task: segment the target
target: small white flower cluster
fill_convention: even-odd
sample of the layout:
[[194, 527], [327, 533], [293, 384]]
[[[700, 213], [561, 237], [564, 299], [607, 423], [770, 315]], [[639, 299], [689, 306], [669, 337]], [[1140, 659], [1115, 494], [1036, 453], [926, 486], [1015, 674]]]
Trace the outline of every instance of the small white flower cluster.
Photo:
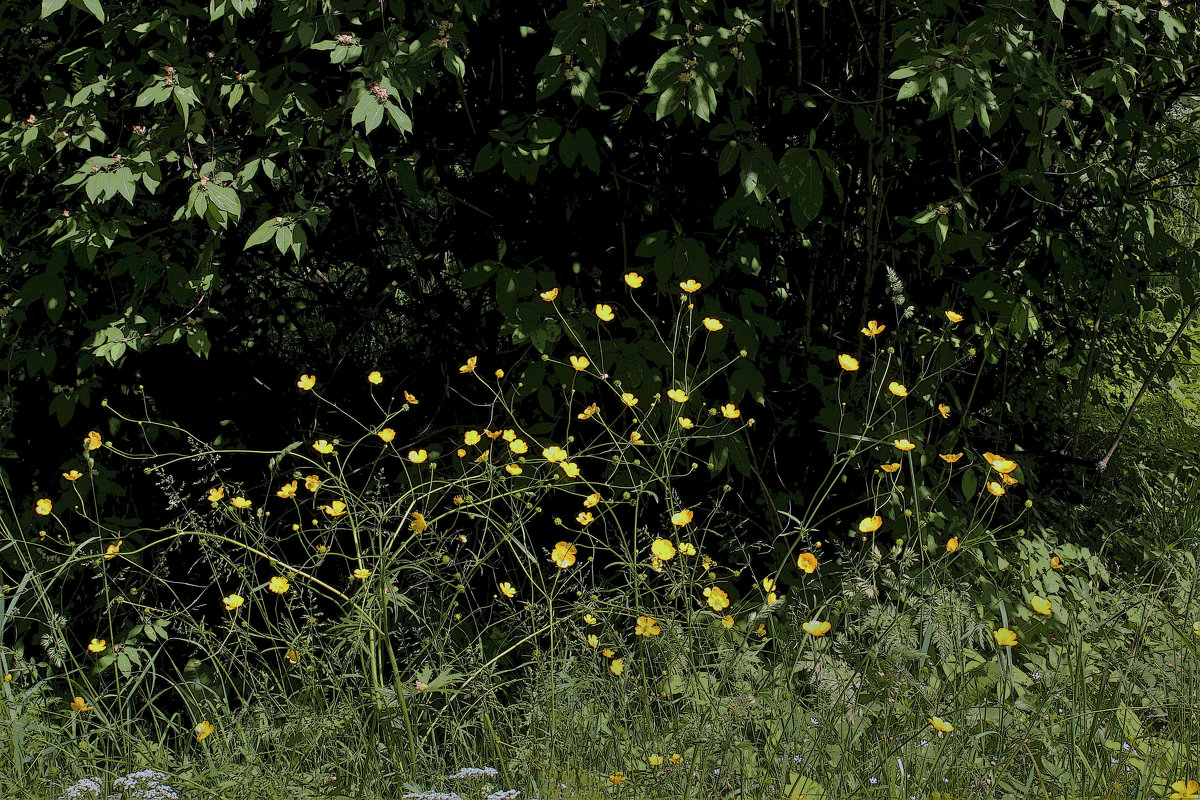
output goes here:
[[471, 779], [489, 777], [495, 777], [500, 774], [497, 770], [489, 766], [480, 768], [472, 767], [466, 767], [462, 768], [455, 774], [448, 776], [449, 779]]
[[128, 793], [129, 800], [179, 800], [179, 796], [174, 789], [165, 782], [167, 778], [166, 774], [147, 769], [137, 772], [131, 773], [115, 780], [114, 786]]
[[101, 794], [103, 790], [101, 783], [96, 778], [82, 778], [73, 785], [66, 789], [60, 800], [79, 800], [86, 794], [91, 794], [98, 798]]
[[464, 800], [460, 796], [452, 792], [425, 791], [425, 792], [407, 794], [403, 795], [403, 800]]
[[515, 800], [521, 794], [520, 790], [512, 789], [493, 792], [486, 797], [485, 800]]

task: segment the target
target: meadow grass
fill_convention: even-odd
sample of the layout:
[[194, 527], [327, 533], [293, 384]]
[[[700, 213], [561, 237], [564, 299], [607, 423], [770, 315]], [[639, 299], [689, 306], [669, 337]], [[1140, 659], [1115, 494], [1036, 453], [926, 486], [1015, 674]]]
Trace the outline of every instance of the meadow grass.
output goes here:
[[[682, 283], [676, 315], [665, 322], [642, 310], [633, 275], [625, 302], [583, 307], [549, 290], [540, 298], [573, 338], [574, 352], [536, 362], [559, 377], [563, 393], [542, 402], [545, 420], [519, 421], [520, 383], [470, 357], [455, 370], [456, 392], [478, 393], [478, 422], [447, 426], [422, 416], [422, 392], [371, 371], [359, 387], [324, 387], [315, 375], [297, 382], [321, 410], [319, 431], [270, 452], [222, 450], [160, 420], [113, 409], [127, 437], [120, 446], [90, 432], [64, 470], [62, 493], [3, 516], [4, 582], [0, 620], [2, 798], [491, 798], [910, 798], [1200, 798], [1200, 632], [1195, 559], [1200, 512], [1196, 486], [1175, 498], [1155, 498], [1162, 534], [1136, 564], [1031, 520], [1022, 458], [975, 449], [935, 387], [973, 354], [949, 314], [914, 364], [883, 343], [879, 325], [864, 329], [866, 355], [831, 354], [822, 386], [836, 411], [818, 431], [828, 443], [828, 467], [802, 506], [757, 521], [731, 486], [707, 488], [708, 463], [745, 456], [733, 446], [755, 421], [731, 401], [708, 402], [744, 354], [728, 355], [727, 318], [695, 311], [695, 283]], [[103, 516], [92, 490], [105, 458], [142, 463], [177, 516], [169, 528], [137, 529]], [[605, 353], [623, 344], [613, 325], [623, 312], [654, 331], [663, 374], [622, 380], [604, 373]], [[372, 419], [343, 411], [336, 395], [369, 392]]]

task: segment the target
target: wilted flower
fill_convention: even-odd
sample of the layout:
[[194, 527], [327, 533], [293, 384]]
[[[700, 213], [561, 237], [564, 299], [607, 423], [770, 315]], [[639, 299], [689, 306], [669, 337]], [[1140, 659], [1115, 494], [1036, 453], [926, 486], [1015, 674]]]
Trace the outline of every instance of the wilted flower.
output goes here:
[[459, 373], [465, 374], [474, 372], [477, 362], [477, 356], [470, 356], [465, 364], [459, 367]]
[[848, 354], [840, 354], [837, 358], [839, 364], [845, 371], [857, 371], [859, 368], [859, 364], [858, 360]]
[[103, 557], [106, 560], [111, 560], [119, 553], [123, 540], [118, 540], [118, 541], [107, 546], [105, 554]]
[[96, 431], [89, 431], [83, 443], [90, 452], [100, 448], [102, 445], [102, 439], [100, 434]]
[[87, 711], [93, 710], [94, 706], [87, 705], [82, 697], [76, 696], [70, 705], [72, 710], [75, 712], [80, 713]]
[[298, 388], [305, 391], [310, 390], [315, 386], [315, 382], [316, 380], [315, 375], [302, 374], [296, 384]]
[[822, 621], [812, 620], [802, 624], [801, 629], [815, 637], [819, 637], [828, 633], [831, 628], [831, 624], [827, 621]]
[[946, 547], [946, 551], [952, 553], [956, 551], [959, 547], [959, 541], [957, 537], [953, 537], [947, 541]]
[[944, 404], [938, 404], [937, 409], [939, 413], [943, 419], [948, 419], [950, 414], [951, 409], [948, 405]]
[[294, 480], [284, 485], [276, 492], [277, 497], [284, 499], [294, 498], [296, 495], [298, 487], [298, 480]]
[[677, 753], [673, 753], [668, 759], [671, 764], [677, 765], [682, 763], [683, 759], [681, 755]]
[[1052, 556], [1050, 563], [1051, 568], [1057, 570], [1062, 569], [1064, 565], [1058, 556]]
[[598, 403], [592, 403], [576, 416], [578, 420], [587, 420], [597, 413], [598, 409]]
[[421, 512], [412, 512], [412, 520], [409, 526], [409, 530], [415, 533], [420, 534], [424, 532], [428, 529], [428, 523]]

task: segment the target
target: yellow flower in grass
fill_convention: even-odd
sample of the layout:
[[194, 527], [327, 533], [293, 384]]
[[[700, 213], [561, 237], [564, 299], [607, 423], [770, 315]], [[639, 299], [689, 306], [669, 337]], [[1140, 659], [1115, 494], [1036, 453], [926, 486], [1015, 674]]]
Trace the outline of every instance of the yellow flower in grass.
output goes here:
[[676, 549], [674, 545], [670, 540], [663, 538], [658, 538], [652, 544], [651, 549], [654, 556], [662, 561], [668, 561], [676, 555]]
[[831, 624], [827, 621], [822, 621], [812, 620], [802, 624], [802, 630], [815, 637], [823, 636], [828, 633], [831, 628]]
[[670, 519], [671, 523], [678, 527], [682, 527], [691, 523], [694, 517], [694, 512], [689, 509], [683, 509], [673, 514]]
[[90, 653], [101, 653], [107, 648], [106, 641], [103, 639], [93, 638], [87, 648]]
[[797, 563], [798, 568], [808, 574], [812, 574], [818, 567], [818, 561], [815, 555], [810, 552], [801, 554], [798, 558]]
[[306, 391], [311, 390], [315, 385], [316, 380], [315, 375], [302, 374], [296, 384], [299, 389]]
[[638, 272], [629, 272], [624, 275], [624, 282], [631, 288], [639, 288], [643, 285], [644, 279]]
[[232, 611], [242, 606], [245, 601], [241, 595], [233, 593], [222, 598], [223, 605], [227, 611]]
[[388, 443], [392, 442], [394, 439], [396, 434], [394, 430], [389, 427], [381, 430], [377, 435], [383, 442]]
[[93, 710], [94, 706], [87, 705], [82, 697], [76, 696], [70, 705], [71, 709], [75, 712], [80, 713]]
[[68, 481], [73, 482], [78, 480], [83, 475], [78, 470], [72, 469], [68, 472], [62, 473], [62, 477]]
[[341, 499], [334, 500], [328, 505], [324, 505], [317, 507], [331, 517], [339, 517], [348, 513], [347, 506]]
[[1173, 783], [1172, 786], [1173, 792], [1170, 796], [1170, 800], [1195, 800], [1200, 794], [1200, 782], [1193, 780], [1181, 780]]
[[585, 356], [570, 356], [570, 362], [573, 368], [577, 371], [582, 371], [587, 369], [590, 364], [589, 359]]
[[507, 473], [512, 476], [517, 476], [522, 474], [523, 470], [521, 466], [517, 464], [507, 464], [504, 469]]
[[268, 588], [271, 592], [282, 595], [288, 591], [290, 587], [290, 583], [287, 577], [280, 576], [275, 576], [270, 579], [268, 586]]
[[419, 404], [419, 400], [411, 393], [407, 391], [404, 391], [403, 394], [407, 403], [411, 405], [415, 405]]
[[595, 519], [594, 515], [588, 511], [583, 511], [578, 513], [575, 519], [581, 526], [585, 527], [591, 524]]
[[724, 417], [730, 419], [735, 419], [741, 417], [741, 412], [734, 403], [729, 403], [721, 406], [721, 412]]
[[206, 738], [211, 735], [214, 730], [214, 727], [212, 723], [208, 721], [202, 721], [195, 726], [194, 730], [197, 742], [203, 741]]
[[858, 523], [858, 530], [862, 533], [871, 533], [879, 529], [883, 523], [882, 517], [878, 515], [864, 518]]
[[1193, 625], [1193, 633], [1198, 636], [1200, 636], [1200, 620], [1197, 620]]
[[429, 527], [428, 523], [421, 512], [412, 512], [412, 520], [409, 526], [409, 530], [418, 534], [424, 533]]
[[312, 492], [316, 492], [323, 482], [320, 477], [316, 475], [309, 475], [304, 478], [306, 491]]
[[987, 491], [997, 497], [1002, 496], [1007, 492], [1003, 484], [997, 481], [992, 481], [987, 484]]
[[586, 421], [596, 414], [598, 410], [598, 403], [592, 403], [577, 415], [577, 419]]
[[89, 431], [83, 443], [90, 452], [100, 448], [102, 445], [102, 436], [96, 431]]
[[601, 497], [598, 492], [590, 495], [584, 499], [583, 504], [584, 508], [592, 508], [598, 505], [601, 501]]
[[542, 292], [538, 295], [541, 299], [547, 302], [553, 302], [559, 295], [559, 287], [554, 287], [550, 289]]
[[734, 627], [736, 622], [733, 616], [727, 614], [721, 618], [720, 622], [723, 627], [728, 630]]
[[560, 569], [564, 569], [573, 565], [576, 561], [577, 547], [564, 541], [560, 541], [555, 546], [551, 554], [551, 559]]
[[633, 407], [637, 405], [639, 401], [639, 399], [631, 393], [626, 392], [621, 395], [621, 400], [627, 407]]
[[116, 543], [108, 545], [104, 556], [102, 557], [106, 560], [112, 560], [119, 553], [123, 540], [118, 540]]
[[645, 443], [640, 432], [635, 431], [630, 434], [630, 443], [634, 445], [641, 445], [645, 444]]
[[695, 545], [689, 542], [684, 542], [679, 545], [678, 549], [679, 553], [689, 556], [694, 556], [698, 553]]
[[839, 354], [837, 360], [842, 369], [846, 371], [857, 371], [859, 368], [859, 361], [849, 354]]
[[235, 507], [242, 510], [250, 508], [253, 502], [243, 497], [237, 496], [231, 499], [230, 503]]
[[417, 450], [410, 450], [407, 455], [407, 456], [411, 463], [420, 464], [426, 461], [428, 457], [428, 452], [424, 449]]
[[683, 762], [683, 758], [679, 753], [674, 753], [668, 759], [670, 763], [674, 765], [678, 765]]
[[503, 582], [499, 584], [499, 591], [506, 597], [512, 599], [516, 594], [516, 590], [510, 582]]
[[[609, 670], [615, 675], [620, 676], [624, 671], [625, 666], [623, 659], [618, 658], [611, 661], [609, 665]], [[624, 776], [619, 772], [613, 777], [620, 776], [620, 780], [613, 781], [619, 783], [624, 780]]]
[[660, 766], [665, 762], [662, 756], [657, 754], [653, 754], [648, 757], [647, 761], [650, 766]]
[[890, 463], [881, 465], [881, 469], [886, 473], [893, 473], [899, 470], [901, 466], [900, 462], [894, 462]]
[[44, 499], [38, 499], [35, 504], [35, 512], [37, 515], [46, 516], [50, 515], [52, 511], [52, 501], [49, 499], [42, 498]]
[[680, 416], [677, 421], [680, 427], [685, 430], [690, 430], [694, 428], [694, 422], [689, 418]]
[[946, 721], [939, 717], [934, 716], [934, 717], [929, 718], [929, 722], [932, 727], [940, 732], [947, 733], [953, 732], [955, 728], [950, 722]]
[[684, 403], [688, 401], [689, 395], [683, 390], [679, 388], [673, 388], [668, 390], [667, 394], [670, 399], [678, 403]]
[[332, 453], [335, 446], [325, 439], [320, 439], [313, 443], [313, 449], [322, 454], [328, 454]]
[[949, 322], [953, 324], [960, 323], [964, 318], [964, 316], [953, 310], [946, 310], [944, 313]]
[[959, 541], [957, 537], [953, 537], [947, 541], [946, 548], [946, 552], [952, 553], [956, 551], [959, 547]]
[[594, 311], [595, 315], [603, 322], [611, 322], [615, 317], [611, 306], [607, 304], [596, 304]]
[[459, 367], [459, 372], [462, 374], [466, 374], [474, 372], [477, 364], [477, 356], [472, 356], [467, 359], [465, 364]]
[[221, 487], [217, 487], [209, 490], [207, 497], [209, 502], [216, 503], [223, 499], [226, 491]]
[[298, 480], [294, 480], [284, 485], [276, 492], [277, 497], [284, 499], [294, 498], [296, 496], [298, 488]]
[[955, 463], [962, 458], [963, 454], [964, 453], [960, 452], [955, 454], [939, 454], [939, 458], [940, 458], [946, 462], [951, 464]]
[[908, 396], [908, 391], [906, 387], [898, 382], [893, 381], [888, 384], [888, 390], [894, 395], [902, 398]]
[[775, 579], [768, 577], [761, 580], [761, 585], [764, 591], [771, 592], [775, 590], [777, 585]]
[[884, 331], [886, 329], [886, 325], [879, 325], [876, 320], [869, 320], [867, 326], [861, 329], [861, 333], [868, 338], [873, 338]]
[[714, 611], [719, 612], [729, 607], [730, 603], [728, 595], [725, 591], [717, 587], [708, 587], [703, 590], [703, 594], [709, 607]]
[[943, 419], [948, 419], [950, 415], [951, 410], [949, 406], [945, 404], [938, 404], [937, 409], [939, 413]]
[[661, 628], [657, 624], [655, 619], [651, 617], [639, 616], [635, 628], [635, 636], [653, 637], [661, 634]]
[[893, 445], [898, 449], [906, 452], [915, 449], [916, 445], [905, 438], [893, 440]]
[[585, 623], [590, 626], [598, 624], [598, 620], [592, 613], [586, 613], [583, 618]]
[[[626, 781], [627, 779], [624, 773], [620, 771], [618, 771], [609, 776], [610, 782], [615, 785], [618, 785]], [[615, 674], [620, 674], [620, 671], [614, 670]]]
[[998, 646], [1007, 647], [1013, 647], [1017, 645], [1018, 641], [1016, 635], [1012, 630], [1005, 628], [1000, 628], [994, 631], [994, 638]]
[[568, 478], [577, 478], [581, 473], [581, 471], [577, 464], [573, 462], [563, 462], [558, 466]]
[[1050, 602], [1046, 598], [1035, 595], [1030, 598], [1029, 603], [1032, 609], [1037, 613], [1044, 616], [1052, 616], [1052, 607]]
[[716, 332], [722, 330], [724, 326], [722, 322], [715, 318], [707, 317], [702, 320], [703, 325], [709, 332]]
[[383, 382], [383, 378], [381, 372], [377, 370], [374, 370], [369, 373], [367, 377], [368, 382], [374, 385], [379, 385]]
[[682, 290], [690, 294], [695, 292], [702, 288], [702, 284], [693, 279], [689, 279], [679, 284], [679, 285]]
[[598, 636], [595, 634], [588, 634], [586, 638], [588, 645], [594, 649], [598, 648], [599, 642]]
[[554, 445], [543, 449], [542, 454], [544, 458], [552, 463], [557, 463], [566, 460], [568, 456], [567, 452], [558, 446]]

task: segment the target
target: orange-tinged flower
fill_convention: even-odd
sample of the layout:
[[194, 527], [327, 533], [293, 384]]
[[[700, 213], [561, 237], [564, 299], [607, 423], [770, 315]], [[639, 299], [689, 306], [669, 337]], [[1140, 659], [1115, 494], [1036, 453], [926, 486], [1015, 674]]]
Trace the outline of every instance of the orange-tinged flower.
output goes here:
[[672, 515], [670, 521], [675, 525], [679, 527], [685, 526], [691, 523], [695, 513], [689, 509], [685, 509], [677, 512]]
[[209, 502], [216, 503], [223, 499], [225, 494], [223, 487], [217, 487], [209, 490], [207, 497]]
[[305, 477], [305, 487], [308, 492], [315, 492], [319, 488], [322, 482], [319, 476], [315, 475], [310, 475]]
[[831, 624], [827, 621], [822, 621], [812, 620], [802, 624], [801, 629], [815, 637], [823, 636], [828, 633], [831, 628]]
[[352, 574], [355, 579], [360, 580], [365, 580], [369, 578], [371, 574], [370, 570], [361, 567], [355, 569]]
[[50, 515], [52, 511], [52, 501], [49, 499], [42, 498], [44, 499], [38, 499], [35, 504], [35, 512], [37, 515], [46, 516]]
[[894, 440], [893, 446], [902, 451], [909, 451], [914, 449], [916, 445], [905, 438]]
[[1173, 783], [1172, 786], [1173, 792], [1170, 796], [1170, 800], [1195, 800], [1200, 794], [1200, 783], [1195, 780], [1181, 780]]
[[559, 467], [568, 478], [577, 478], [581, 474], [581, 470], [576, 463], [567, 461], [559, 464]]
[[93, 710], [94, 706], [87, 705], [82, 697], [76, 696], [70, 705], [71, 709], [75, 712], [80, 713]]
[[643, 285], [644, 279], [638, 272], [629, 272], [624, 275], [624, 282], [631, 288], [639, 288]]
[[680, 427], [685, 430], [690, 430], [694, 428], [694, 422], [689, 418], [680, 416], [677, 421]]
[[1050, 602], [1046, 599], [1037, 595], [1030, 597], [1029, 603], [1032, 609], [1037, 613], [1044, 616], [1052, 616], [1052, 607]]
[[741, 412], [734, 403], [729, 403], [721, 406], [721, 412], [724, 417], [730, 419], [735, 419], [741, 417]]
[[994, 631], [994, 638], [998, 646], [1007, 647], [1012, 647], [1018, 644], [1016, 635], [1012, 630], [1005, 628], [1000, 628]]
[[590, 626], [598, 624], [598, 620], [592, 613], [586, 613], [583, 618], [585, 623]]
[[515, 430], [511, 429], [504, 429], [501, 433], [501, 437], [505, 442], [512, 443], [517, 437]]
[[991, 467], [1000, 473], [1006, 475], [1015, 470], [1017, 466], [1016, 462], [1008, 459], [998, 458], [990, 462]]
[[882, 516], [876, 515], [869, 517], [863, 518], [858, 525], [858, 530], [863, 533], [870, 533], [879, 529], [883, 523]]
[[956, 537], [952, 537], [947, 541], [946, 548], [946, 552], [952, 553], [956, 551], [959, 547], [959, 539]]
[[459, 367], [459, 373], [465, 374], [474, 372], [477, 364], [477, 356], [470, 356], [465, 364]]
[[668, 759], [671, 764], [677, 765], [683, 763], [683, 757], [677, 753], [673, 753]]
[[509, 443], [510, 451], [515, 454], [520, 455], [524, 454], [528, 452], [528, 445], [523, 439], [516, 439]]
[[388, 443], [392, 442], [396, 435], [395, 431], [389, 427], [387, 427], [378, 432], [378, 436], [383, 442]]
[[837, 358], [839, 365], [846, 371], [857, 371], [859, 368], [859, 361], [850, 355], [848, 354], [840, 354]]
[[296, 384], [298, 388], [305, 391], [310, 390], [315, 386], [316, 379], [315, 375], [302, 374]]
[[598, 492], [590, 495], [584, 499], [583, 504], [585, 508], [592, 508], [598, 505], [601, 501], [601, 496]]
[[547, 302], [553, 302], [558, 297], [559, 291], [559, 287], [554, 287], [539, 294], [541, 299]]
[[626, 392], [621, 395], [622, 402], [629, 407], [637, 406], [639, 399], [631, 393]]
[[712, 610], [719, 612], [729, 607], [730, 603], [728, 595], [724, 590], [714, 586], [706, 588], [702, 591], [707, 603]]
[[[615, 785], [618, 785], [626, 781], [627, 779], [624, 773], [620, 771], [618, 771], [609, 776], [610, 782]], [[621, 671], [617, 670], [613, 670], [615, 674], [619, 675]]]
[[670, 540], [663, 538], [658, 538], [652, 543], [651, 550], [654, 556], [664, 562], [672, 559], [676, 554], [676, 548]]
[[564, 541], [560, 541], [555, 546], [551, 554], [551, 559], [560, 569], [564, 569], [573, 565], [576, 561], [577, 547]]
[[214, 730], [214, 727], [212, 723], [208, 721], [202, 721], [195, 726], [194, 730], [197, 742], [203, 741], [206, 738], [211, 735]]
[[250, 508], [252, 506], [252, 502], [244, 497], [237, 496], [232, 498], [230, 502], [234, 507], [242, 510]]
[[509, 464], [504, 467], [506, 472], [510, 475], [515, 476], [522, 474], [523, 470], [521, 466], [517, 464]]
[[479, 432], [475, 430], [468, 430], [464, 435], [464, 443], [469, 446], [473, 446], [479, 443], [482, 439], [482, 438]]
[[594, 515], [588, 511], [580, 511], [575, 518], [577, 523], [584, 527], [591, 524], [595, 519]]
[[721, 625], [726, 629], [732, 629], [736, 623], [735, 618], [731, 615], [726, 614], [722, 617], [720, 621]]
[[566, 460], [568, 456], [567, 452], [556, 445], [545, 448], [542, 452], [543, 457], [552, 463], [557, 463]]
[[962, 458], [963, 454], [964, 453], [960, 452], [955, 454], [939, 454], [939, 458], [940, 458], [946, 462], [951, 464], [955, 463]]
[[1007, 486], [1016, 485], [1019, 481], [1015, 478], [1008, 474], [1001, 474], [1001, 480], [1003, 484]]
[[1063, 564], [1061, 560], [1058, 556], [1052, 556], [1050, 563], [1051, 568], [1056, 570], [1063, 569]]
[[408, 459], [415, 464], [419, 464], [425, 462], [429, 456], [425, 449], [420, 449], [418, 450], [410, 450], [407, 455]]
[[573, 356], [569, 359], [572, 366], [576, 371], [581, 371], [586, 370], [590, 363], [589, 359], [585, 356]]
[[597, 403], [592, 403], [576, 416], [578, 420], [588, 420], [597, 413], [598, 409]]
[[802, 553], [798, 558], [797, 563], [798, 568], [808, 574], [812, 574], [818, 567], [818, 561], [815, 555], [810, 552]]
[[78, 480], [83, 475], [78, 470], [72, 469], [68, 472], [62, 473], [62, 477], [68, 481], [74, 482]]
[[653, 617], [639, 616], [635, 628], [635, 636], [653, 637], [661, 634], [661, 629]]
[[961, 322], [964, 318], [962, 315], [955, 311], [951, 310], [947, 310], [944, 312], [947, 319], [952, 323], [956, 323]]
[[1005, 487], [998, 481], [992, 481], [987, 484], [987, 490], [996, 497], [1000, 497], [1006, 493]]
[[639, 431], [635, 431], [630, 434], [630, 440], [631, 444], [636, 445], [641, 445], [645, 443], [642, 436]]
[[369, 373], [367, 377], [368, 382], [374, 385], [378, 385], [383, 382], [383, 378], [381, 372], [377, 370], [374, 370]]
[[949, 406], [945, 404], [938, 404], [937, 409], [939, 413], [943, 419], [948, 419], [950, 415], [951, 410]]
[[323, 511], [330, 517], [338, 517], [348, 513], [346, 504], [341, 500], [334, 500], [328, 505], [319, 506], [319, 509]]
[[334, 445], [325, 439], [318, 439], [312, 446], [316, 451], [322, 454], [328, 454], [332, 453], [334, 449]]
[[409, 526], [409, 530], [415, 533], [420, 534], [426, 531], [429, 526], [422, 512], [412, 512], [412, 520]]
[[284, 499], [294, 498], [296, 495], [298, 487], [298, 480], [294, 480], [283, 485], [276, 493], [277, 497]]
[[886, 473], [894, 473], [901, 468], [901, 464], [898, 462], [894, 462], [890, 463], [881, 465], [881, 469]]
[[245, 603], [244, 599], [240, 594], [233, 593], [222, 598], [223, 603], [227, 611], [232, 611], [240, 607]]
[[607, 304], [596, 304], [594, 311], [595, 315], [602, 321], [607, 322], [611, 322], [615, 318], [611, 306]]
[[937, 716], [929, 718], [929, 722], [931, 726], [940, 732], [949, 733], [954, 731], [954, 725]]
[[101, 653], [107, 648], [106, 641], [103, 639], [93, 638], [87, 648], [90, 653]]
[[889, 392], [898, 397], [907, 397], [908, 391], [904, 385], [894, 381], [889, 383], [888, 388]]
[[103, 558], [106, 560], [111, 560], [119, 554], [123, 540], [118, 540], [118, 541], [107, 546]]
[[874, 320], [869, 320], [867, 326], [861, 329], [861, 333], [869, 338], [873, 338], [884, 331], [886, 329], [886, 325], [880, 325]]
[[702, 284], [693, 279], [689, 279], [679, 284], [679, 285], [682, 290], [690, 294], [695, 292], [702, 288]]
[[268, 585], [268, 589], [272, 592], [281, 595], [288, 591], [290, 584], [288, 578], [281, 576], [276, 576], [271, 578]]
[[403, 393], [406, 401], [408, 404], [413, 405], [419, 404], [419, 400], [411, 393], [405, 390]]
[[90, 452], [100, 448], [102, 445], [102, 439], [100, 434], [96, 431], [89, 431], [83, 443]]
[[707, 317], [702, 320], [703, 325], [709, 332], [716, 332], [722, 330], [724, 326], [722, 322], [715, 318]]
[[673, 388], [668, 390], [667, 394], [670, 399], [678, 403], [684, 403], [688, 401], [689, 395], [683, 390], [679, 388]]

